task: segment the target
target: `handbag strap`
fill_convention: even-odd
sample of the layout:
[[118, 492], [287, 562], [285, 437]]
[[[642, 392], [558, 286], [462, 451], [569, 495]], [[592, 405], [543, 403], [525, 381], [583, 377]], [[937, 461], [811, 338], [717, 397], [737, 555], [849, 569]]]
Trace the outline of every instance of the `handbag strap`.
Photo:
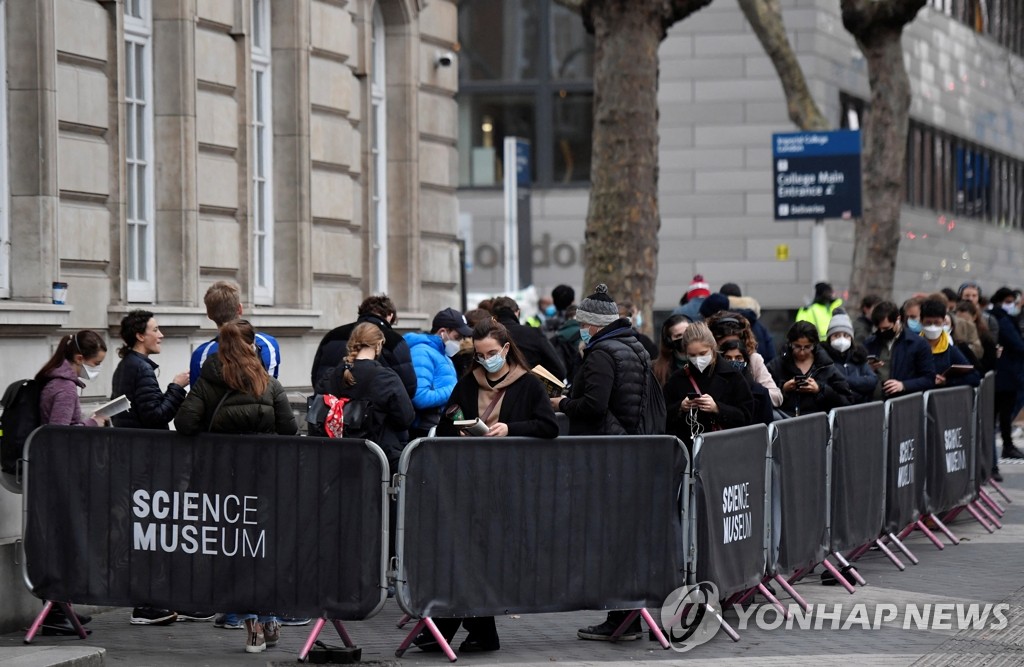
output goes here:
[[702, 395], [703, 394], [691, 374], [688, 366], [684, 369], [688, 379], [698, 395]]
[[480, 420], [485, 423], [493, 411], [505, 392], [504, 387], [496, 392], [495, 396], [486, 407], [484, 411], [480, 416]]
[[234, 393], [234, 389], [230, 389], [224, 393], [215, 408], [208, 422], [207, 430], [212, 432], [212, 428], [215, 419], [218, 413], [228, 396]]

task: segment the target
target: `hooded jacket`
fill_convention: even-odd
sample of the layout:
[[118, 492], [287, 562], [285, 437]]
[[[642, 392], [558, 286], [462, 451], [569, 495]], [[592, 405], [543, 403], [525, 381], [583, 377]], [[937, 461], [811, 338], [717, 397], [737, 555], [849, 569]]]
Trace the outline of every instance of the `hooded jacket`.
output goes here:
[[79, 396], [79, 389], [85, 387], [85, 383], [79, 378], [75, 369], [69, 361], [64, 360], [61, 365], [51, 371], [47, 375], [48, 380], [41, 390], [40, 395], [40, 424], [97, 426], [98, 422], [91, 418], [82, 420]]
[[[789, 415], [793, 416], [828, 411], [835, 408], [847, 406], [852, 403], [853, 395], [843, 373], [836, 367], [828, 354], [818, 345], [812, 363], [807, 373], [819, 385], [819, 391], [815, 394], [796, 391], [784, 392], [783, 402], [779, 409]], [[796, 365], [791, 352], [787, 350], [768, 364], [768, 369], [780, 388], [789, 380], [802, 373]]]
[[395, 331], [388, 322], [372, 314], [367, 314], [358, 318], [356, 322], [340, 326], [328, 332], [321, 341], [315, 354], [311, 370], [311, 387], [316, 388], [329, 372], [343, 362], [348, 353], [347, 343], [357, 325], [366, 322], [374, 324], [381, 330], [385, 337], [383, 349], [379, 360], [382, 365], [396, 371], [410, 398], [416, 393], [417, 381], [409, 347], [403, 337]]
[[151, 358], [129, 349], [114, 371], [112, 386], [112, 399], [124, 394], [131, 403], [131, 410], [112, 416], [113, 425], [117, 427], [155, 429], [167, 430], [186, 397], [185, 388], [170, 382], [166, 391], [161, 391], [156, 372], [159, 367]]
[[217, 355], [211, 357], [203, 364], [198, 382], [193, 385], [174, 420], [176, 430], [186, 435], [192, 435], [202, 432], [246, 434], [263, 433], [285, 435], [296, 435], [298, 427], [286, 393], [278, 380], [271, 377], [264, 393], [258, 397], [231, 389], [223, 380], [221, 358]]
[[453, 362], [445, 355], [443, 342], [440, 335], [412, 332], [403, 336], [409, 346], [417, 383], [416, 391], [412, 398], [412, 402], [418, 413], [418, 423], [423, 428], [428, 428], [437, 423], [437, 416], [440, 408], [446, 404], [457, 381]]

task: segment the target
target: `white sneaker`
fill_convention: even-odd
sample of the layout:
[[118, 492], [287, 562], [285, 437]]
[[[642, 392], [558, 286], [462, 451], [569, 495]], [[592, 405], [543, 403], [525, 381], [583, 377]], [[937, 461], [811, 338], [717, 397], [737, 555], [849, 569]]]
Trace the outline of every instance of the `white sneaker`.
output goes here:
[[256, 619], [245, 619], [245, 626], [247, 639], [246, 640], [245, 651], [251, 653], [258, 653], [264, 651], [267, 647], [262, 625]]

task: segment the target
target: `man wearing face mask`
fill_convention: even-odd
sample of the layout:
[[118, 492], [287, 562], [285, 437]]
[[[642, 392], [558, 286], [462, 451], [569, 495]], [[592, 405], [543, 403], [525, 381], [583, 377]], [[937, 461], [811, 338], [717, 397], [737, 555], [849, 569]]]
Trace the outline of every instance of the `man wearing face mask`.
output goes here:
[[877, 331], [864, 342], [868, 353], [868, 362], [879, 378], [879, 384], [876, 388], [874, 398], [880, 400], [914, 392], [924, 391], [934, 387], [936, 372], [929, 345], [920, 337], [901, 328], [900, 312], [893, 302], [883, 301], [875, 306], [872, 312], [872, 321]]
[[980, 376], [971, 363], [955, 345], [951, 335], [944, 329], [947, 316], [946, 303], [935, 299], [927, 299], [920, 304], [920, 311], [922, 330], [921, 336], [929, 343], [936, 372], [936, 387], [972, 386], [977, 387], [980, 383]]
[[923, 299], [919, 297], [912, 297], [904, 302], [900, 310], [901, 320], [904, 327], [911, 333], [920, 335], [922, 331], [921, 314], [921, 306]]
[[[610, 296], [606, 285], [598, 284], [593, 293], [578, 304], [576, 318], [580, 325], [580, 334], [585, 345], [582, 364], [573, 382], [569, 396], [550, 398], [551, 406], [556, 411], [565, 413], [570, 419], [570, 435], [647, 435], [664, 433], [664, 400], [653, 376], [652, 362], [647, 352], [634, 335], [630, 320], [619, 316], [618, 307]], [[612, 634], [630, 612], [626, 611], [611, 611], [603, 623], [579, 629], [578, 638], [592, 640], [610, 640]], [[618, 640], [633, 640], [642, 637], [641, 623], [639, 617], [628, 627]], [[643, 425], [654, 422], [649, 430]]]
[[461, 312], [453, 308], [447, 308], [437, 313], [433, 319], [431, 333], [410, 332], [404, 336], [410, 350], [417, 381], [416, 391], [412, 399], [416, 412], [416, 419], [409, 431], [410, 440], [426, 436], [430, 429], [439, 423], [441, 409], [446, 403], [458, 380], [451, 358], [460, 351], [460, 341], [463, 337], [473, 334]]
[[1002, 458], [1024, 458], [1024, 453], [1014, 446], [1012, 439], [1012, 422], [1017, 396], [1024, 379], [1024, 341], [1019, 332], [1016, 320], [1019, 312], [1014, 291], [1008, 287], [1000, 287], [991, 298], [992, 308], [991, 312], [998, 324], [999, 335], [998, 342], [1003, 348], [996, 365], [995, 396], [995, 414], [1002, 439]]
[[845, 312], [836, 312], [833, 316], [828, 329], [825, 350], [832, 360], [835, 368], [844, 375], [853, 395], [853, 404], [869, 402], [879, 381], [878, 377], [867, 362], [867, 353], [861, 345], [855, 343], [853, 322]]

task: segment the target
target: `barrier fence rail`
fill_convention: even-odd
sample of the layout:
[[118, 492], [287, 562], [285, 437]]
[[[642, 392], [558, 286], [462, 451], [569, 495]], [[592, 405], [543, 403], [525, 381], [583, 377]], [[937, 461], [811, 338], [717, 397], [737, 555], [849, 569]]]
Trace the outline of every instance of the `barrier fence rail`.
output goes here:
[[[803, 605], [789, 584], [822, 563], [853, 593], [845, 574], [860, 576], [846, 562], [879, 545], [902, 570], [902, 562], [887, 550], [890, 542], [916, 562], [896, 533], [924, 525], [920, 517], [969, 511], [986, 525], [980, 502], [993, 408], [990, 375], [972, 398], [971, 390], [947, 389], [777, 423], [704, 434], [695, 441], [693, 466], [685, 447], [672, 436], [559, 437], [555, 439], [424, 438], [408, 445], [392, 481], [383, 452], [370, 441], [267, 436], [181, 435], [165, 432], [44, 426], [33, 433], [25, 449], [24, 572], [29, 589], [43, 600], [112, 606], [227, 609], [318, 617], [299, 658], [304, 658], [327, 619], [350, 642], [341, 621], [369, 618], [381, 608], [391, 579], [400, 607], [418, 622], [398, 651], [400, 655], [424, 626], [441, 639], [431, 619], [580, 610], [632, 610], [658, 629], [648, 612], [682, 584], [712, 581], [724, 599], [745, 600], [758, 591], [782, 608], [763, 584], [772, 578]], [[395, 562], [388, 559], [388, 493], [398, 503]]]

